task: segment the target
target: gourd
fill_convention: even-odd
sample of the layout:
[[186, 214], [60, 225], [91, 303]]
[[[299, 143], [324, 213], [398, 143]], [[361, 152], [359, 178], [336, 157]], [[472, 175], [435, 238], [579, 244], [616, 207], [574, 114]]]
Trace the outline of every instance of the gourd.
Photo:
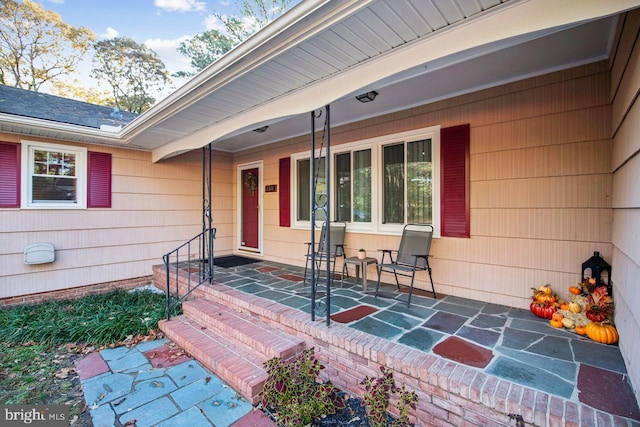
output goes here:
[[569, 304], [567, 303], [561, 303], [559, 306], [561, 310], [569, 310]]
[[572, 320], [568, 318], [563, 318], [561, 321], [563, 326], [568, 329], [573, 329], [575, 326], [575, 322]]
[[578, 303], [574, 302], [570, 302], [568, 305], [568, 310], [573, 313], [580, 313], [581, 311], [581, 307]]
[[607, 323], [602, 322], [592, 322], [587, 325], [586, 330], [586, 335], [591, 339], [598, 342], [605, 344], [613, 344], [617, 342], [619, 337], [618, 333], [615, 327]]
[[580, 295], [582, 293], [582, 289], [580, 287], [576, 286], [570, 286], [569, 288], [569, 292], [576, 295]]
[[563, 326], [563, 324], [561, 320], [551, 319], [549, 323], [551, 324], [549, 325], [555, 328], [562, 328]]
[[580, 335], [586, 335], [586, 326], [584, 325], [580, 325], [575, 327], [575, 332]]
[[551, 319], [557, 321], [563, 321], [561, 320], [565, 317], [559, 312], [554, 312], [552, 315]]
[[533, 314], [539, 317], [547, 319], [551, 319], [553, 314], [557, 311], [557, 308], [549, 304], [545, 304], [534, 301], [530, 305], [530, 309]]
[[544, 294], [547, 295], [551, 295], [552, 291], [551, 287], [548, 285], [543, 285], [539, 287], [539, 292]]

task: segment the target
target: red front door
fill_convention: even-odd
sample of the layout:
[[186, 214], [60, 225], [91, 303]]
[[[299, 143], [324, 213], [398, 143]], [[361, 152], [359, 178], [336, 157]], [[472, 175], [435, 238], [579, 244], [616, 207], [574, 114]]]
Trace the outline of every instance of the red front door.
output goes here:
[[257, 249], [259, 248], [259, 172], [258, 168], [246, 169], [241, 171], [242, 187], [242, 228], [241, 243], [242, 247]]

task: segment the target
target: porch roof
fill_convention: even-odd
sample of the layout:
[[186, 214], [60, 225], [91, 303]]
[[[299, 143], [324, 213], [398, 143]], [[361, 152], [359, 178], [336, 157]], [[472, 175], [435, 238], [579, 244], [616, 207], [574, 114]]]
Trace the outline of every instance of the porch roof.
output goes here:
[[[152, 150], [154, 162], [211, 143], [215, 149], [233, 152], [308, 133], [308, 112], [328, 104], [332, 104], [332, 121], [335, 126], [552, 71], [609, 58], [619, 13], [640, 6], [640, 0], [566, 0], [483, 0], [479, 2], [424, 0], [304, 0], [288, 12], [214, 63], [168, 97], [118, 131], [107, 132], [60, 124], [50, 125], [43, 120], [20, 120], [0, 114], [0, 130], [84, 142], [122, 145], [135, 149]], [[380, 93], [375, 102], [360, 105], [353, 96], [371, 89]], [[269, 131], [259, 134], [251, 130], [269, 125]]]

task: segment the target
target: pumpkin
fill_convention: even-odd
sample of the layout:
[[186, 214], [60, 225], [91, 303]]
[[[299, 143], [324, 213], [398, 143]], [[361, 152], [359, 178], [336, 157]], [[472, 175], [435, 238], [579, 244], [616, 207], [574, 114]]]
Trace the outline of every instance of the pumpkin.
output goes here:
[[573, 313], [580, 313], [581, 311], [581, 307], [578, 303], [574, 302], [570, 302], [568, 305], [568, 310]]
[[562, 321], [560, 320], [551, 319], [550, 322], [549, 322], [552, 327], [557, 328], [562, 328], [563, 326]]
[[547, 319], [551, 319], [553, 314], [557, 311], [557, 308], [552, 306], [551, 304], [546, 304], [534, 301], [530, 305], [530, 309], [533, 314], [539, 317]]
[[575, 322], [572, 320], [568, 318], [563, 318], [561, 321], [563, 326], [568, 329], [573, 329], [575, 326]]
[[575, 295], [579, 295], [583, 292], [582, 291], [581, 287], [575, 286], [570, 286], [569, 288], [569, 292]]
[[615, 327], [607, 323], [596, 322], [592, 322], [587, 325], [586, 330], [586, 335], [591, 339], [597, 342], [605, 344], [613, 344], [617, 342], [619, 337], [617, 331]]
[[552, 291], [551, 287], [548, 285], [543, 285], [538, 288], [539, 292], [546, 295], [551, 295]]
[[537, 302], [544, 303], [548, 303], [552, 304], [556, 301], [556, 297], [550, 294], [546, 294], [546, 293], [541, 292], [536, 295], [535, 299]]
[[567, 303], [561, 303], [559, 306], [560, 310], [569, 310], [569, 304]]
[[599, 323], [605, 321], [607, 317], [606, 313], [600, 311], [598, 306], [593, 306], [595, 307], [588, 307], [586, 311], [586, 317], [593, 322]]
[[575, 327], [575, 332], [580, 335], [586, 335], [586, 326], [584, 325], [579, 325]]
[[554, 312], [552, 315], [552, 320], [561, 321], [564, 317], [562, 313], [558, 312]]

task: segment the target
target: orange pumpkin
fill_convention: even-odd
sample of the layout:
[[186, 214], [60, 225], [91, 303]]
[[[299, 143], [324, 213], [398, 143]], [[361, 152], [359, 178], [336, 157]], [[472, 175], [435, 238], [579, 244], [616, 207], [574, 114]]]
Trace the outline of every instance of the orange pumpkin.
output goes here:
[[575, 326], [575, 332], [580, 335], [586, 335], [586, 327], [585, 325]]
[[554, 312], [552, 316], [552, 320], [560, 321], [565, 317], [559, 312]]
[[556, 301], [556, 297], [550, 294], [542, 293], [538, 293], [535, 298], [536, 301], [542, 303], [547, 303], [552, 304]]
[[551, 319], [549, 323], [551, 324], [549, 325], [555, 328], [562, 328], [563, 326], [562, 321], [560, 320]]
[[580, 287], [574, 286], [570, 286], [569, 288], [569, 292], [576, 295], [580, 295], [582, 293], [582, 289]]
[[586, 335], [591, 339], [597, 342], [605, 344], [613, 344], [617, 342], [619, 337], [617, 331], [615, 327], [607, 323], [602, 322], [590, 322], [586, 327]]
[[567, 303], [564, 303], [560, 304], [560, 310], [569, 310], [569, 304]]

